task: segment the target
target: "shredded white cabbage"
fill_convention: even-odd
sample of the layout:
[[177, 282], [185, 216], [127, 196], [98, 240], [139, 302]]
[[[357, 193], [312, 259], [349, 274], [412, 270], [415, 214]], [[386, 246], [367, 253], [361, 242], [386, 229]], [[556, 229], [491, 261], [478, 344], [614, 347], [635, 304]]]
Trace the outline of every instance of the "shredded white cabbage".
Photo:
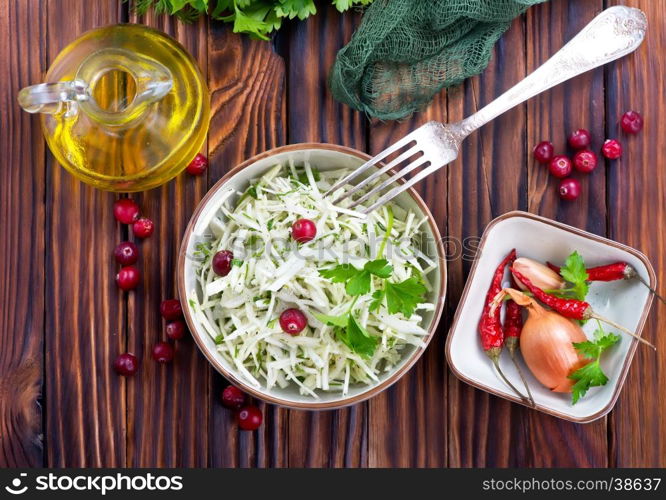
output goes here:
[[[218, 352], [252, 385], [268, 389], [297, 384], [301, 393], [317, 398], [317, 391], [339, 391], [346, 394], [352, 384], [372, 384], [377, 382], [381, 373], [391, 370], [401, 359], [406, 345], [422, 346], [427, 332], [421, 325], [423, 311], [433, 311], [434, 304], [421, 303], [408, 319], [402, 313], [390, 314], [384, 304], [372, 313], [369, 309], [373, 290], [381, 284], [381, 278], [372, 278], [371, 293], [356, 298], [352, 313], [370, 335], [377, 337], [377, 346], [372, 356], [362, 357], [336, 337], [335, 328], [319, 321], [313, 314], [342, 315], [351, 308], [355, 298], [347, 294], [344, 283], [334, 283], [320, 275], [318, 270], [342, 263], [349, 263], [359, 268], [376, 257], [388, 225], [388, 209], [384, 207], [366, 216], [357, 211], [335, 205], [322, 195], [347, 171], [339, 170], [318, 172], [306, 164], [299, 169], [292, 165], [273, 168], [239, 197], [236, 208], [227, 208], [230, 196], [225, 196], [222, 204], [208, 224], [214, 240], [199, 244], [197, 253], [201, 256], [197, 271], [200, 290], [192, 290], [188, 299], [196, 317], [216, 343]], [[393, 267], [393, 277], [400, 281], [418, 273], [429, 290], [426, 273], [433, 269], [435, 263], [416, 248], [413, 241], [425, 220], [392, 204], [393, 226], [382, 255]], [[293, 336], [282, 332], [278, 319], [282, 311], [294, 306], [307, 316], [308, 325], [299, 335]], [[317, 237], [309, 243], [297, 244], [291, 237], [291, 225], [299, 218], [308, 218], [316, 223]], [[231, 250], [235, 256], [231, 271], [225, 278], [216, 275], [211, 265], [213, 255], [220, 250]]]

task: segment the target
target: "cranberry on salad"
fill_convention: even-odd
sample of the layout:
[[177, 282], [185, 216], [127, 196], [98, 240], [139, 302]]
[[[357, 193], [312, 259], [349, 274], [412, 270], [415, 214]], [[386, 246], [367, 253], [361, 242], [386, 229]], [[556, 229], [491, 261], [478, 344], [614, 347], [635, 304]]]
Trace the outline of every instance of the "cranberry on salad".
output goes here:
[[297, 335], [303, 331], [307, 325], [307, 319], [304, 313], [298, 309], [290, 308], [282, 312], [279, 318], [279, 322], [282, 329], [285, 333], [292, 335]]
[[312, 220], [303, 218], [295, 221], [292, 226], [292, 236], [294, 240], [300, 243], [304, 243], [312, 240], [316, 237], [317, 231], [316, 224]]
[[214, 272], [218, 275], [223, 277], [228, 275], [230, 273], [234, 256], [232, 252], [228, 250], [222, 250], [215, 254], [212, 260], [212, 267]]

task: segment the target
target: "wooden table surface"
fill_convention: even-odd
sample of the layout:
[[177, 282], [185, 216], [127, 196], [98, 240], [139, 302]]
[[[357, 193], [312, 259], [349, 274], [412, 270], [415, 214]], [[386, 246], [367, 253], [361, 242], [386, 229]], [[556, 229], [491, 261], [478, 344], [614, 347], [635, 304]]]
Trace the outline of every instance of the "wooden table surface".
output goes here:
[[[242, 160], [277, 145], [310, 141], [331, 142], [376, 153], [427, 120], [454, 121], [471, 114], [538, 66], [603, 8], [621, 2], [597, 0], [556, 0], [534, 7], [516, 21], [497, 46], [486, 72], [439, 96], [427, 110], [402, 123], [375, 123], [331, 99], [325, 77], [338, 49], [349, 39], [361, 15], [341, 15], [320, 3], [320, 13], [306, 22], [289, 23], [270, 44], [235, 35], [225, 25], [204, 20], [190, 26], [153, 14], [138, 18], [119, 0], [0, 0], [0, 120], [0, 433], [1, 466], [205, 466], [217, 467], [538, 466], [666, 466], [666, 356], [666, 309], [654, 305], [644, 334], [661, 349], [658, 355], [639, 347], [624, 389], [612, 413], [589, 425], [575, 425], [504, 401], [459, 382], [448, 369], [444, 354], [445, 338], [471, 263], [455, 256], [448, 262], [449, 290], [441, 326], [421, 361], [395, 386], [367, 402], [345, 410], [311, 413], [262, 405], [266, 422], [258, 432], [240, 432], [229, 413], [220, 405], [218, 395], [225, 382], [208, 364], [191, 339], [178, 343], [176, 362], [165, 367], [150, 361], [149, 349], [163, 334], [158, 309], [161, 299], [174, 296], [176, 253], [188, 219], [209, 186]], [[650, 23], [647, 39], [637, 53], [560, 86], [497, 119], [465, 141], [460, 159], [418, 187], [446, 235], [459, 239], [479, 236], [490, 219], [513, 209], [527, 210], [626, 243], [646, 253], [666, 284], [666, 164], [663, 159], [666, 103], [666, 1], [636, 0], [625, 3], [643, 8]], [[88, 29], [120, 22], [142, 22], [167, 32], [181, 41], [200, 63], [211, 90], [213, 115], [206, 148], [211, 162], [207, 177], [195, 178], [184, 175], [162, 187], [136, 196], [145, 213], [156, 221], [156, 233], [141, 245], [143, 281], [138, 290], [125, 295], [115, 287], [112, 249], [128, 235], [112, 218], [114, 196], [81, 184], [56, 164], [46, 147], [36, 118], [22, 111], [15, 102], [18, 89], [39, 82], [59, 50]], [[647, 123], [643, 134], [627, 140], [623, 159], [600, 167], [583, 184], [582, 198], [572, 203], [559, 202], [553, 178], [531, 159], [530, 147], [546, 137], [561, 145], [573, 128], [588, 127], [596, 143], [618, 135], [617, 119], [627, 109], [643, 111]], [[138, 376], [119, 378], [110, 367], [113, 357], [129, 349], [143, 361]]]

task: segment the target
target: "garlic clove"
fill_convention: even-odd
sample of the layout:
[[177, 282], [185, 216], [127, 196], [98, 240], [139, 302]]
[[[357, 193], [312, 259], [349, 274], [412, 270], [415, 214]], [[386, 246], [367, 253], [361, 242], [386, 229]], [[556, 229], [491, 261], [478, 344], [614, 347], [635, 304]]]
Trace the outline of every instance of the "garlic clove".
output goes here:
[[[552, 290], [564, 288], [566, 284], [562, 277], [554, 271], [547, 267], [547, 266], [529, 258], [522, 257], [515, 260], [512, 267], [514, 269], [530, 280], [534, 285], [543, 290]], [[526, 288], [519, 280], [515, 280], [518, 287], [522, 290], [526, 290]]]

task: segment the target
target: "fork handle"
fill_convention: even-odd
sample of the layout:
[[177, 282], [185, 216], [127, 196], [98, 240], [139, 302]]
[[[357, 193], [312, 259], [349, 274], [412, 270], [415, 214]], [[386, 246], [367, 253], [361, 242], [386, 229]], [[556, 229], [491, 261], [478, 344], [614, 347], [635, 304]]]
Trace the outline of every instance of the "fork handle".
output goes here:
[[532, 97], [554, 86], [583, 73], [617, 59], [636, 50], [643, 41], [647, 26], [647, 21], [643, 12], [639, 9], [622, 6], [615, 6], [606, 9], [599, 14], [572, 39], [547, 61], [519, 83], [477, 112], [454, 125], [461, 139], [496, 117]]

